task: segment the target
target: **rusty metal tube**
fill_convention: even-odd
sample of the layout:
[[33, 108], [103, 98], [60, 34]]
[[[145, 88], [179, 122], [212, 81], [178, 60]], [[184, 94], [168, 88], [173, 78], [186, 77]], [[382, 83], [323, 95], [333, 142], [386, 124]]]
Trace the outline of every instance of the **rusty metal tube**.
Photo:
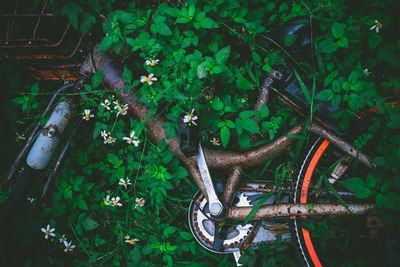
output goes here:
[[[276, 217], [305, 216], [322, 215], [359, 215], [364, 214], [371, 210], [376, 205], [372, 204], [348, 204], [349, 211], [342, 204], [313, 204], [313, 208], [310, 208], [310, 204], [274, 204], [272, 205], [263, 205], [255, 214], [252, 219], [256, 220], [261, 219]], [[237, 220], [245, 220], [246, 218], [253, 208], [254, 207], [230, 207], [227, 218]], [[350, 214], [349, 209], [351, 212]]]
[[230, 206], [232, 202], [233, 198], [232, 198], [236, 190], [236, 187], [240, 180], [241, 175], [240, 170], [240, 168], [236, 167], [235, 169], [234, 167], [230, 175], [225, 183], [224, 192], [223, 190], [222, 200], [226, 205]]
[[309, 130], [315, 134], [316, 134], [326, 139], [332, 143], [334, 145], [352, 157], [359, 160], [362, 164], [369, 168], [375, 168], [375, 164], [364, 154], [362, 153], [356, 148], [348, 143], [338, 136], [332, 133], [326, 129], [318, 125], [319, 124], [312, 123]]

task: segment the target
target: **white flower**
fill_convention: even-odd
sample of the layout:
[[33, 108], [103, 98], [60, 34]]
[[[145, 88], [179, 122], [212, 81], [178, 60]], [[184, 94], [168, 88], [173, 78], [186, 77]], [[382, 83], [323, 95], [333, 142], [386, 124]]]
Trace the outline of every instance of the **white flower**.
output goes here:
[[116, 196], [118, 197], [113, 197], [111, 200], [113, 206], [123, 206], [121, 205], [123, 204], [119, 203], [120, 197]]
[[145, 61], [146, 65], [151, 65], [149, 66], [154, 67], [157, 63], [158, 65], [159, 60], [157, 59], [153, 60], [149, 61], [151, 60], [147, 60]]
[[128, 110], [128, 104], [123, 105], [125, 106], [119, 107], [121, 106], [116, 106], [118, 110], [117, 116], [119, 116], [119, 114], [126, 115]]
[[75, 245], [72, 245], [72, 241], [71, 241], [68, 243], [67, 241], [63, 241], [63, 242], [65, 246], [64, 252], [72, 252], [75, 247]]
[[26, 200], [31, 203], [33, 203], [36, 199], [37, 198], [33, 198], [28, 196], [27, 198], [26, 196]]
[[363, 71], [365, 75], [369, 76], [369, 75], [372, 73], [368, 71], [368, 68], [365, 68]]
[[128, 185], [132, 185], [132, 182], [131, 184], [130, 179], [127, 179], [126, 181], [122, 178], [120, 179], [118, 184], [124, 186], [125, 190], [126, 189]]
[[90, 109], [85, 109], [84, 112], [85, 115], [82, 117], [83, 119], [88, 121], [90, 118], [94, 117], [94, 115], [89, 113], [91, 112]]
[[110, 110], [109, 104], [110, 105], [111, 104], [109, 100], [107, 99], [105, 99], [103, 103], [100, 104], [105, 108], [105, 109]]
[[192, 124], [197, 125], [195, 121], [196, 120], [199, 118], [195, 115], [194, 114], [194, 110], [193, 108], [189, 114], [184, 116], [184, 123], [189, 123], [190, 126], [190, 123], [194, 123]]
[[154, 75], [152, 72], [148, 77], [144, 76], [142, 76], [141, 75], [140, 80], [142, 83], [146, 82], [150, 85], [152, 85], [153, 81], [157, 81], [157, 78], [152, 76], [154, 76]]
[[241, 103], [245, 103], [248, 99], [249, 98], [242, 98], [240, 99]]
[[129, 245], [134, 245], [135, 243], [139, 241], [140, 240], [136, 238], [130, 239], [129, 238], [125, 240], [125, 242], [131, 244]]
[[49, 236], [55, 236], [55, 234], [53, 233], [55, 230], [55, 228], [50, 228], [50, 223], [49, 225], [48, 223], [47, 228], [41, 228], [41, 231], [45, 234], [44, 238], [47, 239], [48, 239]]
[[136, 203], [135, 208], [144, 206], [145, 201], [144, 198], [136, 198], [135, 200], [137, 204]]
[[103, 132], [102, 130], [100, 134], [101, 136], [102, 138], [103, 136], [104, 140], [106, 140], [108, 135], [106, 131], [107, 130], [103, 130]]
[[113, 101], [114, 106], [115, 104], [114, 109], [120, 109], [121, 106], [119, 102], [116, 100], [117, 101]]
[[103, 202], [105, 206], [107, 206], [111, 205], [112, 207], [112, 203], [110, 199], [110, 195], [107, 195], [106, 198], [103, 199]]
[[214, 145], [219, 146], [220, 146], [220, 144], [219, 140], [214, 137], [214, 138], [209, 141]]
[[140, 142], [135, 135], [135, 131], [133, 131], [130, 133], [130, 137], [123, 137], [122, 139], [127, 141], [128, 144], [134, 144], [136, 148], [138, 146]]
[[17, 141], [24, 140], [26, 139], [24, 135], [23, 134], [21, 135], [17, 132], [16, 131]]
[[64, 233], [59, 239], [59, 242], [62, 243], [66, 241], [66, 237]]
[[108, 144], [106, 143], [110, 144], [115, 142], [116, 140], [117, 139], [110, 136], [106, 137], [108, 138], [104, 138], [104, 144]]
[[371, 27], [370, 26], [370, 30], [374, 30], [375, 28], [377, 34], [378, 32], [379, 34], [379, 31], [382, 27], [382, 23], [377, 20], [375, 20], [375, 24]]

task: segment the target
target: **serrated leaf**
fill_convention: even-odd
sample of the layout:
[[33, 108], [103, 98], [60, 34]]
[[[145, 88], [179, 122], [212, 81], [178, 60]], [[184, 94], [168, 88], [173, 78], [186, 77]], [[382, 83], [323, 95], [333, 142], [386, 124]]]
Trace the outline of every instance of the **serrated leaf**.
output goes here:
[[331, 89], [325, 89], [323, 90], [318, 94], [316, 98], [324, 101], [329, 101], [333, 98], [334, 94]]
[[185, 240], [189, 241], [193, 239], [193, 238], [192, 234], [185, 232], [179, 232], [179, 235]]
[[240, 89], [247, 90], [251, 90], [253, 89], [252, 84], [251, 82], [242, 76], [241, 76], [236, 80], [236, 84], [239, 88]]
[[223, 48], [216, 53], [216, 60], [217, 64], [224, 64], [228, 58], [231, 50], [231, 47], [229, 46], [227, 46]]
[[173, 34], [172, 33], [172, 32], [168, 26], [168, 25], [163, 22], [161, 23], [156, 24], [156, 26], [157, 32], [161, 34], [162, 35], [168, 36]]
[[202, 63], [198, 65], [197, 70], [197, 75], [199, 79], [205, 78], [207, 76], [207, 72], [205, 68], [205, 62], [202, 62]]
[[239, 117], [243, 119], [247, 119], [250, 118], [255, 115], [255, 112], [251, 110], [246, 110], [248, 111], [241, 111], [243, 112], [239, 113]]
[[265, 103], [261, 108], [260, 111], [260, 115], [261, 119], [264, 119], [268, 117], [269, 115], [269, 109], [267, 105], [266, 107]]
[[222, 110], [224, 108], [224, 104], [221, 100], [217, 99], [215, 99], [214, 101], [213, 99], [212, 105], [211, 103], [212, 108], [218, 111]]

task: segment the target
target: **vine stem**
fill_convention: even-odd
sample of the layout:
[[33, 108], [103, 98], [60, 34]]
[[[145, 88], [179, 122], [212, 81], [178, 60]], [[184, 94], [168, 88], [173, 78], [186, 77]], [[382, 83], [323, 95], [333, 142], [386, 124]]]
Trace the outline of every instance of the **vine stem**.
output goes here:
[[79, 237], [72, 226], [69, 215], [68, 217], [68, 222], [71, 229], [73, 233], [81, 245], [88, 257], [90, 257], [90, 255], [83, 244], [79, 238]]

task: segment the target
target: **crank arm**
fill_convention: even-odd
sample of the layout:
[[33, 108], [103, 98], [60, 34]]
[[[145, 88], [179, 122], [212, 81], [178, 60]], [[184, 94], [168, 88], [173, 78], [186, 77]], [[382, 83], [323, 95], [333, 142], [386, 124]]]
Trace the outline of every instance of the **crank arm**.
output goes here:
[[222, 214], [223, 212], [223, 206], [216, 193], [205, 159], [201, 144], [199, 144], [199, 150], [197, 156], [196, 154], [196, 158], [198, 166], [201, 176], [203, 184], [204, 184], [207, 195], [209, 206], [210, 213], [214, 216], [218, 216]]

